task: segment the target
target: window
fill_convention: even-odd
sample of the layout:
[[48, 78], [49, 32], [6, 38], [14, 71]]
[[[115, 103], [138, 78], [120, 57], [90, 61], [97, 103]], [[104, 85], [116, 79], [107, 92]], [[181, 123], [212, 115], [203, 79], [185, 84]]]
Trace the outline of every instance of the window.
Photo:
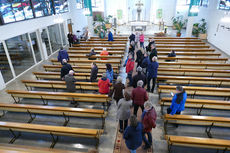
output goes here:
[[55, 10], [57, 14], [61, 13], [68, 12], [68, 1], [66, 0], [54, 0], [54, 4]]
[[230, 0], [220, 0], [219, 5], [219, 9], [224, 10], [230, 10]]
[[52, 50], [53, 52], [59, 50], [62, 45], [61, 38], [59, 30], [59, 28], [58, 24], [54, 24], [56, 25], [52, 25], [48, 27], [49, 34]]
[[37, 39], [36, 32], [32, 32], [34, 33], [30, 33], [30, 35], [31, 41], [35, 56], [36, 60], [36, 62], [42, 61], [41, 60], [41, 55], [38, 43]]
[[11, 5], [11, 1], [9, 0], [0, 0], [0, 9], [4, 23], [16, 22], [14, 21], [16, 21], [14, 16], [13, 9]]
[[33, 6], [34, 6], [35, 16], [37, 17], [46, 16], [54, 14], [54, 12], [52, 8], [52, 6], [53, 6], [51, 1], [49, 0], [32, 0]]
[[77, 6], [77, 9], [83, 9], [84, 4], [83, 0], [76, 0], [77, 4], [76, 8]]

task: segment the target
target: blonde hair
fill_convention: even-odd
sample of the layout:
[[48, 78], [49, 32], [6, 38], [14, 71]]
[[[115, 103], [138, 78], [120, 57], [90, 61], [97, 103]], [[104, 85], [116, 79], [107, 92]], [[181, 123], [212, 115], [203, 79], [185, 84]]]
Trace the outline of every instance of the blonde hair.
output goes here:
[[148, 107], [152, 108], [153, 106], [154, 105], [150, 102], [148, 101], [144, 103], [144, 107]]

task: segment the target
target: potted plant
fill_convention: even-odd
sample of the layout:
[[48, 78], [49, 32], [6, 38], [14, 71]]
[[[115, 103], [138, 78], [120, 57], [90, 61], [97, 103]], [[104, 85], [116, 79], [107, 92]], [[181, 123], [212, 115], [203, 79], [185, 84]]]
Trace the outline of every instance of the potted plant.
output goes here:
[[183, 17], [184, 16], [177, 16], [179, 17], [174, 17], [172, 18], [173, 22], [173, 26], [174, 24], [176, 31], [177, 29], [177, 35], [175, 36], [180, 37], [181, 35], [181, 31], [182, 29], [185, 25], [187, 21], [188, 20], [184, 20]]
[[199, 29], [198, 27], [199, 33], [199, 38], [202, 39], [207, 39], [207, 26], [206, 28], [207, 22], [204, 20], [206, 19], [201, 19], [201, 22], [203, 23], [199, 24]]
[[[113, 17], [109, 15], [107, 18], [103, 19], [101, 15], [96, 15], [96, 19], [98, 19], [93, 23], [94, 29], [94, 33], [99, 35], [99, 37], [103, 37], [102, 38], [106, 36], [105, 35], [107, 31], [108, 28], [109, 30], [112, 26], [112, 24], [108, 21]], [[102, 35], [103, 32], [103, 36]]]
[[194, 35], [196, 37], [200, 36], [199, 35], [199, 23], [195, 23], [194, 25], [193, 23], [192, 35]]
[[105, 26], [108, 30], [109, 29], [112, 27], [112, 23], [111, 25], [110, 20], [112, 17], [110, 14], [109, 16], [105, 18]]

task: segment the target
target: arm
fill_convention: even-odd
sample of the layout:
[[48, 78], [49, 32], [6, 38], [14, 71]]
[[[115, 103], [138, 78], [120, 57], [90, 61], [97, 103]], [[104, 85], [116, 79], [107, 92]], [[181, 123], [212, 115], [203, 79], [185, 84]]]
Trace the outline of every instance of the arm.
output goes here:
[[148, 100], [148, 96], [146, 91], [145, 90], [144, 99], [146, 102]]

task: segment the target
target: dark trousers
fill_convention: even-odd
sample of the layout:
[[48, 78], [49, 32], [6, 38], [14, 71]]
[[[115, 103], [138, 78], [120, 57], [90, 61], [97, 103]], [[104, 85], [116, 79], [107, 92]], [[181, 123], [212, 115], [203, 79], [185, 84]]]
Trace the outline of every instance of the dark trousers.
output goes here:
[[129, 86], [132, 86], [132, 73], [128, 73], [127, 76], [129, 80]]
[[128, 120], [119, 120], [120, 127], [121, 128], [119, 129], [124, 131], [126, 128], [128, 124]]
[[[152, 137], [151, 132], [143, 132], [142, 134], [142, 138], [146, 146], [149, 147], [152, 145]], [[146, 133], [148, 138], [147, 140], [146, 135]]]
[[69, 47], [72, 47], [73, 42], [69, 41]]
[[[172, 110], [171, 108], [167, 108], [167, 114], [169, 114], [173, 111]], [[182, 113], [179, 111], [177, 111], [176, 114], [178, 114], [178, 115]]]
[[[153, 92], [155, 87], [156, 80], [157, 78], [156, 77], [150, 78], [152, 77], [148, 77], [147, 80], [147, 90], [150, 91], [151, 89], [151, 92]], [[152, 90], [151, 88], [150, 90], [150, 84], [152, 79]]]
[[134, 115], [138, 116], [137, 115], [137, 112], [139, 108], [140, 106], [141, 108], [143, 113], [144, 107], [143, 105], [132, 104], [134, 105]]
[[140, 47], [144, 48], [144, 42], [140, 42]]

